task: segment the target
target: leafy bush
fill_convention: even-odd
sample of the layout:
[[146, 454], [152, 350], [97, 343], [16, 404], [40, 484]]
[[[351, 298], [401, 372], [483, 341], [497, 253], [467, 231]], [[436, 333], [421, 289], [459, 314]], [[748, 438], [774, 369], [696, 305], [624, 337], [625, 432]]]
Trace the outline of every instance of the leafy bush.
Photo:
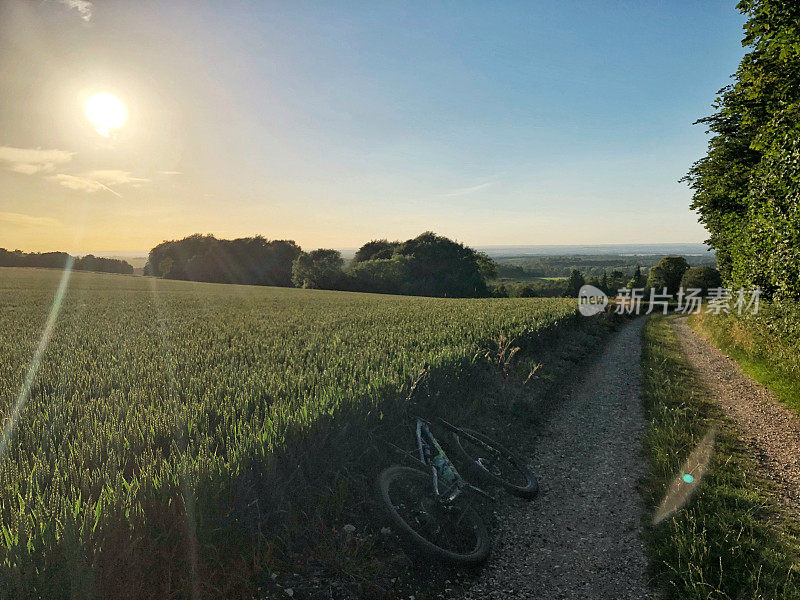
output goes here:
[[409, 278], [409, 261], [407, 257], [398, 256], [390, 259], [372, 259], [356, 263], [349, 269], [348, 274], [351, 279], [351, 289], [358, 291], [395, 294], [404, 293], [404, 284]]
[[565, 296], [572, 298], [577, 298], [581, 287], [585, 284], [585, 280], [580, 271], [573, 269], [566, 285]]
[[352, 261], [355, 264], [366, 261], [386, 259], [391, 259], [400, 242], [390, 242], [384, 238], [380, 240], [373, 240], [363, 245], [355, 254]]
[[722, 280], [719, 271], [710, 266], [690, 267], [684, 274], [681, 280], [681, 286], [684, 290], [693, 289], [700, 289], [703, 296], [707, 295], [710, 288], [718, 288], [722, 286]]
[[667, 288], [667, 293], [673, 295], [677, 293], [684, 273], [690, 268], [688, 263], [683, 256], [669, 256], [663, 258], [659, 263], [650, 269], [646, 283], [646, 288], [653, 288], [660, 292], [663, 288]]
[[302, 252], [292, 264], [292, 281], [295, 286], [311, 289], [326, 289], [331, 290], [340, 289], [344, 282], [345, 276], [342, 270], [344, 262], [339, 251], [331, 249], [318, 249], [308, 253]]
[[356, 291], [377, 291], [387, 293], [427, 296], [463, 298], [468, 297], [484, 297], [488, 295], [486, 279], [497, 274], [494, 262], [486, 256], [462, 244], [430, 232], [426, 232], [402, 243], [383, 240], [372, 240], [358, 250], [349, 270], [349, 289]]
[[721, 90], [715, 105], [717, 113], [700, 120], [713, 133], [706, 156], [695, 163], [686, 178], [694, 191], [692, 206], [710, 233], [709, 243], [715, 248], [722, 276], [733, 288], [760, 286], [769, 297], [800, 298], [800, 138], [800, 30], [800, 5], [796, 2], [765, 0], [742, 0], [737, 7], [748, 16], [743, 43], [749, 48], [734, 76], [734, 83]]

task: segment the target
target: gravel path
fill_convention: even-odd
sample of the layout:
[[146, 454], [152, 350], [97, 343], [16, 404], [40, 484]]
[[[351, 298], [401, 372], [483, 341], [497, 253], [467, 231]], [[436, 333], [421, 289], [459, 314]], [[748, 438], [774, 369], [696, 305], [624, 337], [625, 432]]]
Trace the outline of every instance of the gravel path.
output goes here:
[[641, 330], [646, 319], [637, 319], [624, 327], [611, 339], [602, 355], [558, 396], [552, 399], [546, 424], [532, 436], [529, 454], [535, 471], [540, 478], [541, 494], [533, 502], [515, 501], [498, 514], [499, 527], [492, 554], [480, 578], [464, 591], [463, 597], [471, 600], [520, 598], [555, 599], [640, 599], [657, 597], [648, 586], [646, 575], [647, 562], [640, 533], [642, 509], [636, 483], [646, 472], [638, 437], [646, 424], [641, 412], [640, 379]]
[[673, 327], [680, 340], [683, 351], [688, 361], [708, 388], [714, 401], [721, 405], [738, 426], [743, 440], [758, 462], [762, 475], [775, 483], [783, 504], [794, 509], [795, 514], [800, 507], [800, 416], [779, 402], [771, 391], [757, 383], [741, 372], [736, 362], [699, 336], [689, 327], [685, 318], [673, 320]]

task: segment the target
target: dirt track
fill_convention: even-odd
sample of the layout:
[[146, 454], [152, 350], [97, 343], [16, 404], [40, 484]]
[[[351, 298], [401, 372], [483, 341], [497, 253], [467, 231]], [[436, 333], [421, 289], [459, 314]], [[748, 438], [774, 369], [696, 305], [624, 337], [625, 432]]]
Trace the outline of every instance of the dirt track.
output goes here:
[[689, 364], [693, 367], [709, 390], [711, 399], [721, 406], [736, 423], [750, 454], [755, 457], [759, 465], [761, 474], [775, 484], [783, 504], [794, 509], [789, 514], [796, 514], [800, 506], [800, 417], [776, 399], [772, 392], [743, 374], [734, 360], [730, 358], [696, 334], [688, 325], [686, 318], [674, 320], [673, 326]]
[[636, 484], [646, 471], [638, 437], [646, 424], [641, 412], [640, 383], [641, 330], [646, 319], [637, 319], [627, 325], [609, 340], [605, 349], [561, 395], [552, 398], [547, 421], [541, 431], [532, 436], [529, 454], [541, 485], [540, 497], [529, 503], [514, 500], [511, 508], [503, 507], [498, 516], [499, 528], [492, 554], [480, 578], [464, 591], [464, 597], [475, 600], [488, 598], [587, 599], [639, 599], [655, 597], [646, 580], [647, 563], [640, 531], [640, 521], [643, 510]]

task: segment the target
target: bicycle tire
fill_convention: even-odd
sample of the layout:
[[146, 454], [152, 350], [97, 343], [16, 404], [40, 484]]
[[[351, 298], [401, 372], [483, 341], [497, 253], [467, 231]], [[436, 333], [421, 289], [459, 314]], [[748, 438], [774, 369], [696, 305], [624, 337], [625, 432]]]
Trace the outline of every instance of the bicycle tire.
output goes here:
[[401, 515], [390, 496], [390, 487], [401, 478], [412, 479], [423, 485], [428, 485], [430, 481], [430, 476], [417, 469], [400, 466], [392, 466], [381, 472], [377, 479], [378, 491], [382, 506], [391, 523], [406, 543], [413, 549], [446, 563], [459, 566], [475, 566], [485, 561], [490, 551], [490, 542], [488, 530], [482, 517], [470, 506], [461, 508], [462, 517], [469, 520], [467, 524], [472, 528], [475, 536], [475, 545], [467, 552], [454, 552], [446, 548], [442, 548], [418, 533]]

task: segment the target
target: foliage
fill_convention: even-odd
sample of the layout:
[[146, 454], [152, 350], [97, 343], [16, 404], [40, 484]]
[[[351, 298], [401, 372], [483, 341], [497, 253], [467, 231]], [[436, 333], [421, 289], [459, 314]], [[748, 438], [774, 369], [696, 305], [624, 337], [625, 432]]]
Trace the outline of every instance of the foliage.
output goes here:
[[466, 246], [430, 232], [425, 233], [401, 243], [377, 239], [367, 243], [358, 250], [347, 274], [349, 280], [342, 289], [424, 296], [451, 297], [483, 297], [488, 295], [486, 280], [496, 273], [494, 261]]
[[616, 269], [609, 274], [604, 271], [600, 278], [594, 277], [589, 278], [586, 283], [599, 289], [610, 296], [616, 295], [619, 289], [624, 288], [626, 285], [627, 276], [621, 271]]
[[[29, 267], [63, 269], [70, 257], [68, 253], [60, 252], [32, 253], [25, 253], [19, 250], [9, 251], [0, 247], [0, 267]], [[90, 254], [74, 260], [72, 267], [75, 270], [93, 271], [110, 273], [133, 274], [133, 267], [124, 260], [99, 257], [94, 256]]]
[[721, 90], [714, 106], [716, 113], [699, 121], [707, 126], [712, 134], [707, 154], [694, 164], [686, 178], [694, 191], [692, 206], [710, 233], [709, 243], [716, 249], [722, 278], [733, 288], [760, 286], [767, 296], [800, 298], [800, 26], [800, 3], [784, 0], [743, 0], [737, 7], [748, 16], [743, 44], [749, 47], [734, 76], [734, 83]]
[[554, 278], [552, 279], [533, 280], [520, 282], [508, 281], [504, 281], [500, 282], [489, 291], [493, 297], [528, 298], [532, 297], [541, 298], [559, 298], [564, 296], [567, 280]]
[[347, 270], [343, 270], [344, 263], [338, 250], [318, 249], [305, 254], [293, 241], [269, 241], [262, 237], [220, 240], [211, 235], [196, 234], [177, 241], [163, 242], [151, 250], [145, 274], [170, 279], [197, 281], [298, 287], [444, 297], [484, 297], [489, 295], [485, 280], [496, 274], [495, 262], [466, 246], [430, 232], [404, 242], [370, 241], [359, 249]]
[[75, 260], [72, 268], [76, 270], [125, 274], [133, 274], [133, 268], [130, 264], [123, 260], [100, 257], [96, 257], [90, 254]]
[[[614, 270], [620, 271], [627, 277], [626, 281], [633, 277], [638, 269], [646, 274], [647, 269], [655, 265], [664, 256], [651, 254], [647, 255], [582, 254], [548, 255], [509, 256], [497, 257], [498, 267], [498, 278], [519, 281], [549, 277], [561, 277], [568, 278], [574, 268], [581, 271], [586, 278], [599, 277]], [[711, 255], [690, 255], [685, 256], [692, 267], [705, 264], [716, 266], [715, 256]]]
[[646, 288], [653, 288], [660, 292], [665, 287], [668, 294], [675, 295], [678, 291], [684, 273], [690, 268], [688, 263], [683, 256], [669, 256], [663, 258], [657, 265], [650, 269], [646, 284]]
[[573, 269], [568, 280], [565, 293], [565, 297], [577, 298], [581, 287], [585, 284], [585, 280], [581, 272], [576, 269]]
[[626, 288], [633, 289], [644, 288], [646, 283], [646, 279], [642, 273], [641, 268], [638, 264], [632, 278], [627, 284]]
[[145, 274], [171, 279], [224, 283], [283, 286], [292, 286], [292, 262], [300, 255], [301, 249], [293, 241], [281, 240], [268, 240], [260, 236], [230, 240], [220, 240], [211, 235], [194, 234], [181, 240], [163, 242], [150, 251]]
[[349, 289], [356, 291], [396, 294], [404, 293], [405, 285], [410, 276], [409, 261], [407, 257], [397, 256], [387, 259], [372, 259], [356, 263], [350, 267], [347, 274], [350, 279]]
[[475, 258], [477, 262], [480, 274], [485, 283], [490, 280], [496, 279], [498, 275], [498, 264], [484, 252], [475, 252]]
[[522, 298], [530, 298], [535, 297], [535, 292], [533, 288], [528, 285], [524, 285], [519, 291], [518, 296]]
[[680, 286], [685, 290], [694, 289], [698, 289], [702, 290], [701, 295], [706, 296], [709, 289], [722, 287], [722, 280], [719, 271], [710, 266], [701, 266], [688, 268], [682, 277]]
[[[456, 408], [465, 401], [460, 386], [470, 385], [475, 356], [491, 339], [534, 339], [543, 332], [576, 323], [574, 303], [566, 300], [449, 300], [246, 286], [227, 286], [74, 272], [53, 334], [0, 470], [0, 596], [52, 598], [249, 597], [238, 584], [275, 567], [274, 557], [316, 552], [318, 538], [342, 519], [352, 481], [376, 455], [375, 429], [397, 431], [410, 384], [425, 363], [433, 373], [455, 373], [441, 389], [456, 391], [431, 399], [435, 409]], [[41, 332], [30, 324], [45, 322], [61, 274], [55, 271], [0, 270], [0, 328], [0, 389], [5, 415], [17, 397]]]
[[380, 240], [373, 240], [365, 244], [357, 250], [352, 260], [353, 265], [361, 262], [373, 260], [387, 259], [391, 259], [395, 251], [400, 244], [399, 242], [390, 242], [384, 238]]
[[318, 249], [308, 253], [302, 252], [292, 264], [292, 281], [294, 286], [313, 289], [340, 289], [344, 280], [344, 275], [342, 268], [344, 262], [339, 251], [331, 249]]
[[646, 540], [654, 579], [667, 598], [678, 600], [727, 600], [731, 598], [798, 600], [800, 593], [797, 566], [800, 562], [800, 531], [770, 494], [769, 484], [759, 477], [756, 466], [744, 450], [734, 426], [716, 405], [709, 402], [701, 383], [687, 363], [667, 319], [654, 315], [646, 326], [643, 356], [643, 401], [649, 425], [643, 437], [643, 444], [649, 460], [649, 474], [642, 484], [642, 493], [651, 511], [659, 504], [672, 479], [679, 473], [688, 455], [712, 426], [717, 427], [714, 458], [691, 502], [661, 524], [649, 527]]
[[477, 253], [467, 246], [431, 232], [426, 232], [401, 244], [397, 251], [398, 255], [408, 257], [409, 279], [406, 286], [410, 294], [423, 296], [476, 297], [486, 296], [488, 291], [484, 280], [481, 276]]

